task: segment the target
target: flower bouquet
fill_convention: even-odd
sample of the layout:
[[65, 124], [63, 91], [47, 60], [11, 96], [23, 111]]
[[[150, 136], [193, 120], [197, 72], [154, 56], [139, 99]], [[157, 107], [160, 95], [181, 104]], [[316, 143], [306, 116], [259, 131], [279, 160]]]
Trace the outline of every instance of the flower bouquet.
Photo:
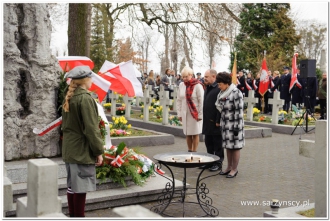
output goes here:
[[253, 110], [253, 117], [255, 117], [259, 115], [260, 111], [259, 109], [254, 107]]
[[182, 123], [176, 115], [174, 116], [175, 115], [170, 115], [169, 120], [169, 124], [175, 126], [182, 126]]
[[103, 155], [104, 161], [102, 166], [96, 168], [96, 177], [102, 181], [104, 181], [108, 178], [114, 182], [121, 183], [126, 188], [126, 178], [131, 177], [133, 181], [136, 185], [142, 186], [145, 182], [145, 180], [153, 174], [154, 163], [147, 157], [145, 155], [137, 153], [137, 150], [127, 148], [125, 143], [123, 142], [116, 146], [111, 146], [111, 148], [105, 150]]
[[111, 137], [122, 136], [129, 135], [130, 133], [130, 132], [126, 130], [129, 130], [131, 128], [131, 124], [127, 124], [128, 122], [124, 116], [120, 116], [122, 117], [112, 117], [112, 123], [110, 123], [110, 135]]
[[116, 115], [124, 115], [125, 113], [125, 106], [121, 106], [123, 107], [118, 107], [116, 110]]
[[102, 139], [104, 144], [105, 144], [105, 136], [107, 135], [107, 131], [105, 125], [108, 124], [107, 122], [103, 121], [103, 120], [100, 116], [98, 117], [99, 121], [99, 127]]
[[111, 109], [111, 103], [104, 103], [103, 106], [107, 111], [110, 111]]
[[163, 111], [163, 107], [161, 106], [157, 106], [159, 107], [156, 107], [154, 111], [155, 115], [157, 118], [161, 118], [162, 116]]

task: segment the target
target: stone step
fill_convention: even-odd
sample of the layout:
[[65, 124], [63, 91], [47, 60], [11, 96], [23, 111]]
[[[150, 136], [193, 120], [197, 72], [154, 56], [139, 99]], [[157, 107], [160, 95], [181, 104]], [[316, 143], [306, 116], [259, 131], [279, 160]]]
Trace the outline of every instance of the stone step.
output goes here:
[[[114, 184], [101, 184], [95, 192], [90, 192], [87, 194], [86, 201], [85, 211], [89, 211], [93, 210], [110, 208], [114, 207], [130, 205], [148, 202], [152, 201], [156, 201], [161, 194], [169, 180], [157, 174], [149, 178], [143, 186], [139, 186], [132, 184], [125, 188], [123, 187], [119, 188], [101, 189]], [[59, 179], [59, 189], [60, 187], [59, 195], [62, 200], [62, 211], [64, 214], [68, 214], [68, 210], [67, 199], [65, 189], [66, 186], [65, 181], [67, 179]], [[26, 196], [26, 183], [22, 183], [18, 184], [13, 184], [13, 192], [22, 196]], [[5, 215], [7, 217], [12, 217], [16, 216], [16, 203], [14, 203], [12, 210], [6, 212]], [[176, 189], [182, 189], [183, 184], [180, 180], [175, 180]]]

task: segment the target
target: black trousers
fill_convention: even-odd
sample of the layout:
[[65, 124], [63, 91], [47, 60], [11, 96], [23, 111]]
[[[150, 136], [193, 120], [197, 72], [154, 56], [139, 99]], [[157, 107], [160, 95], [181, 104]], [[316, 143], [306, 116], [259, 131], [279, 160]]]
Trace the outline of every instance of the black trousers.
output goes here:
[[205, 143], [207, 151], [207, 153], [215, 155], [219, 157], [221, 162], [224, 160], [224, 150], [222, 146], [222, 135], [204, 135], [205, 137]]
[[285, 99], [284, 103], [283, 108], [284, 111], [288, 112], [290, 107], [290, 101], [286, 101]]
[[320, 114], [322, 119], [325, 119], [325, 116], [324, 116], [326, 112], [326, 99], [319, 99], [320, 108], [321, 110], [320, 109], [321, 113]]

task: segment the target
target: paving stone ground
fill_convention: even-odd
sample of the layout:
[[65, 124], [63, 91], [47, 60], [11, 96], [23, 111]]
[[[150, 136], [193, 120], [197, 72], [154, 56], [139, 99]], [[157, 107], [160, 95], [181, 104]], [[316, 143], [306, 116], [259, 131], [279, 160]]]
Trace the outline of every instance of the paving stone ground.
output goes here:
[[[241, 151], [241, 156], [239, 164], [237, 178], [229, 179], [224, 176], [217, 175], [204, 180], [210, 192], [209, 195], [213, 200], [212, 205], [216, 207], [219, 211], [218, 218], [241, 218], [263, 217], [263, 212], [271, 210], [268, 205], [262, 205], [275, 198], [285, 203], [296, 201], [303, 203], [303, 201], [314, 203], [314, 159], [304, 157], [299, 155], [299, 138], [311, 140], [315, 140], [315, 134], [313, 133], [298, 135], [290, 135], [273, 133], [272, 137], [253, 139], [246, 139], [246, 145]], [[175, 137], [175, 144], [167, 146], [157, 146], [145, 147], [140, 150], [152, 159], [155, 154], [162, 153], [187, 150], [185, 138]], [[119, 217], [110, 209], [106, 209], [86, 212], [86, 217], [92, 218]], [[185, 204], [185, 217], [193, 217], [205, 214], [200, 209], [195, 206], [190, 204]], [[187, 183], [194, 185], [201, 169], [195, 168], [187, 169]], [[171, 206], [165, 211], [169, 214], [175, 217], [182, 217], [182, 206]], [[183, 168], [172, 168], [176, 179], [182, 180], [183, 174]], [[157, 202], [148, 202], [140, 205], [148, 209], [157, 204]], [[206, 152], [205, 144], [201, 142], [198, 148], [198, 152]], [[196, 197], [190, 194], [186, 200], [196, 201]], [[260, 205], [242, 205], [247, 201], [250, 201]], [[202, 175], [209, 175], [214, 174], [214, 172], [206, 171]], [[223, 166], [225, 170], [227, 163], [225, 159]], [[165, 169], [166, 174], [170, 174]]]

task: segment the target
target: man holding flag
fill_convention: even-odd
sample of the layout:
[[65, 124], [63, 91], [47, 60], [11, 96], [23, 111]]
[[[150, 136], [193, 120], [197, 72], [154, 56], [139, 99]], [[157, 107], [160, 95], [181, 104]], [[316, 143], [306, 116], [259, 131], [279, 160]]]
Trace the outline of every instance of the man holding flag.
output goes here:
[[302, 93], [301, 89], [302, 89], [301, 81], [300, 76], [300, 70], [299, 66], [297, 66], [296, 62], [298, 54], [296, 52], [293, 56], [292, 61], [292, 76], [290, 84], [290, 89], [289, 89], [292, 94], [292, 104], [297, 105], [295, 106], [299, 107], [301, 106], [303, 102]]

